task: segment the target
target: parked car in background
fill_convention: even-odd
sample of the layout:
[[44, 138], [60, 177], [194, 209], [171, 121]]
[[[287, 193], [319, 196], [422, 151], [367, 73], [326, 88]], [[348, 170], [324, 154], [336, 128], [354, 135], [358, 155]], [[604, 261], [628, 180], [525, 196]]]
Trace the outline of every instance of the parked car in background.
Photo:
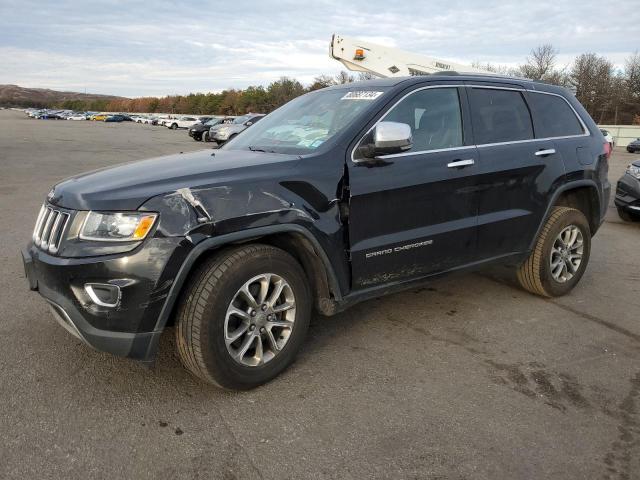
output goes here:
[[173, 117], [165, 115], [161, 115], [157, 117], [157, 125], [166, 126], [167, 122], [170, 122], [173, 118]]
[[111, 116], [111, 114], [105, 113], [98, 113], [100, 114], [93, 115], [91, 118], [91, 120], [98, 121], [104, 121], [107, 117]]
[[213, 132], [210, 131], [211, 138], [220, 145], [230, 140], [265, 116], [265, 114], [256, 114], [250, 113], [234, 119], [234, 121], [228, 124], [224, 124]]
[[608, 130], [604, 129], [600, 129], [600, 130], [607, 141], [610, 145], [612, 150], [614, 148], [615, 144], [615, 140], [614, 138]]
[[[615, 198], [614, 202], [616, 206], [620, 218], [626, 221], [636, 221], [640, 220], [640, 160], [637, 160], [629, 165], [624, 175], [617, 182]], [[637, 141], [640, 143], [640, 139]]]
[[67, 116], [67, 120], [76, 120], [74, 121], [86, 120], [87, 118], [86, 114], [82, 113], [75, 113], [68, 117]]
[[177, 129], [185, 129], [190, 127], [196, 124], [196, 123], [200, 123], [200, 119], [198, 117], [184, 116], [179, 117], [166, 122], [165, 125], [169, 128], [174, 130]]
[[56, 120], [64, 118], [57, 112], [47, 111], [42, 113], [36, 118], [41, 119], [49, 120], [53, 119]]
[[116, 122], [133, 121], [132, 118], [126, 115], [121, 114], [117, 114], [115, 115], [111, 115], [105, 118], [103, 122]]
[[211, 118], [207, 121], [203, 123], [198, 123], [190, 127], [188, 131], [189, 136], [193, 138], [196, 141], [209, 141], [209, 134], [211, 127], [225, 123], [226, 120], [228, 124], [232, 119], [228, 120], [230, 117], [214, 117], [216, 118]]
[[627, 152], [631, 153], [635, 153], [640, 152], [640, 138], [637, 139], [629, 143], [626, 148]]
[[131, 117], [132, 121], [136, 123], [144, 123], [145, 117], [141, 115], [134, 115], [132, 116]]

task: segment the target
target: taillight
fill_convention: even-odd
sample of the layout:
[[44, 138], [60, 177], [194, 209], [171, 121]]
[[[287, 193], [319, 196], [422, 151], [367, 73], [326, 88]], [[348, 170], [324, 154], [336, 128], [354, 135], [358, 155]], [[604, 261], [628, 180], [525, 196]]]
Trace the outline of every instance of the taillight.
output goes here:
[[603, 149], [604, 147], [604, 153], [608, 161], [612, 153], [612, 148], [609, 142], [604, 142]]

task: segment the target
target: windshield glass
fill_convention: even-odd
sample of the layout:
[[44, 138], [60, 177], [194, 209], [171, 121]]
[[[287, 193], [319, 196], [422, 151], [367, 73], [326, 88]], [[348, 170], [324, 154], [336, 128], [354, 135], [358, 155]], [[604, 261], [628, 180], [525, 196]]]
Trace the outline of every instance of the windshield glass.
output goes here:
[[206, 122], [204, 125], [208, 126], [212, 126], [216, 125], [222, 121], [223, 120], [219, 119], [215, 118], [217, 119], [212, 119]]
[[372, 105], [373, 101], [382, 95], [387, 88], [377, 87], [373, 90], [357, 89], [357, 85], [349, 89], [332, 89], [318, 91], [296, 98], [267, 116], [227, 144], [224, 148], [233, 149], [246, 149], [278, 153], [305, 154], [312, 152], [337, 134], [360, 114]]
[[235, 124], [242, 124], [246, 121], [247, 121], [251, 118], [249, 115], [245, 115], [245, 116], [238, 117], [234, 119], [232, 123]]

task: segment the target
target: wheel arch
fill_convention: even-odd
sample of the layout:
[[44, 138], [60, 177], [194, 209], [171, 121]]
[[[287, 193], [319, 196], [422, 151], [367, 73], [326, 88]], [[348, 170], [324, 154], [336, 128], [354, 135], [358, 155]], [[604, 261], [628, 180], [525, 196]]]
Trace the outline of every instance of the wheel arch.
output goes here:
[[203, 240], [194, 247], [183, 263], [174, 281], [158, 319], [155, 330], [162, 330], [166, 325], [176, 305], [178, 299], [189, 276], [200, 260], [206, 257], [217, 254], [227, 247], [247, 243], [259, 243], [268, 244], [283, 249], [295, 257], [299, 261], [308, 277], [314, 297], [316, 309], [327, 316], [335, 313], [334, 301], [341, 300], [342, 296], [333, 267], [326, 253], [312, 233], [302, 226], [292, 224], [256, 228], [210, 238]]
[[556, 190], [547, 206], [545, 214], [536, 232], [529, 245], [529, 251], [532, 250], [541, 231], [548, 219], [552, 211], [553, 207], [561, 206], [565, 206], [577, 209], [584, 213], [588, 221], [591, 231], [593, 237], [601, 224], [601, 210], [600, 199], [597, 186], [595, 182], [591, 180], [580, 180], [563, 185]]

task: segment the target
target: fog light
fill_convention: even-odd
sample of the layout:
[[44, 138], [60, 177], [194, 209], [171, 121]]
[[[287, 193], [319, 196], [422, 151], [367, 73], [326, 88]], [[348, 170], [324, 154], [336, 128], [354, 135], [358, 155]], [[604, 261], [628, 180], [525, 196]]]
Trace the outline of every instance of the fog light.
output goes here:
[[121, 291], [119, 286], [109, 284], [87, 283], [84, 287], [87, 294], [95, 304], [104, 307], [113, 308], [118, 306], [121, 298]]

